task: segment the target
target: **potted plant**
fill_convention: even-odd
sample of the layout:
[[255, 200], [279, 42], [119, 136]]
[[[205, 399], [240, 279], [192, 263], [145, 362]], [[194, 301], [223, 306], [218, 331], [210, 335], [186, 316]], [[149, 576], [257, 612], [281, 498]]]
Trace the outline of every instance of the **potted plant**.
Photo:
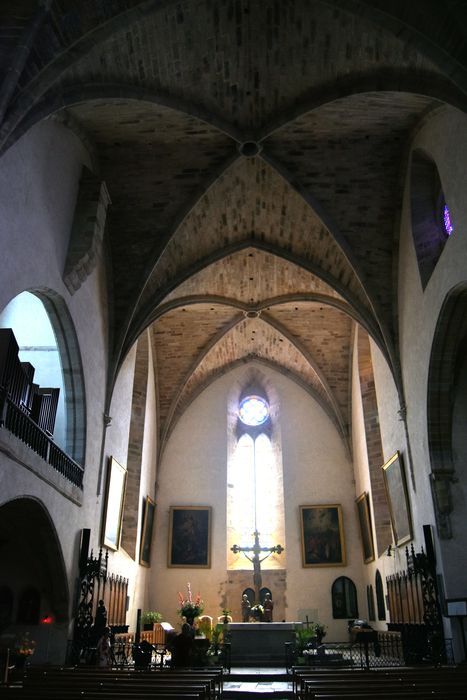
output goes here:
[[224, 633], [223, 628], [219, 627], [214, 629], [213, 628], [211, 640], [209, 647], [206, 652], [206, 665], [213, 665], [218, 666], [222, 665], [221, 660], [223, 649], [224, 637]]
[[162, 619], [162, 614], [156, 611], [144, 611], [141, 617], [141, 621], [143, 625], [143, 630], [152, 630], [154, 623], [159, 623]]
[[231, 610], [226, 608], [225, 607], [222, 611], [223, 620], [223, 624], [227, 624], [230, 622], [231, 616]]
[[305, 663], [305, 656], [309, 653], [313, 653], [309, 650], [314, 649], [321, 644], [322, 640], [326, 634], [326, 626], [320, 623], [311, 622], [305, 627], [295, 630], [295, 651], [297, 658], [297, 662], [299, 665]]
[[295, 630], [295, 647], [296, 653], [298, 657], [303, 657], [303, 652], [312, 641], [312, 640], [316, 638], [314, 630], [309, 628], [301, 628]]
[[317, 640], [318, 644], [321, 644], [326, 634], [327, 627], [323, 624], [318, 622], [316, 623], [312, 623], [314, 626], [315, 636]]

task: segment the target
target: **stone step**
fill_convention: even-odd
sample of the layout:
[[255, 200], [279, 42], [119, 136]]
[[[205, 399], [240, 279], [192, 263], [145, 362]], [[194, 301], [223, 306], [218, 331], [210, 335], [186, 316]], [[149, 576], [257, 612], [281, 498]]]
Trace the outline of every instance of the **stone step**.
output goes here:
[[224, 682], [223, 698], [231, 700], [244, 700], [256, 698], [261, 698], [264, 700], [271, 698], [275, 700], [285, 700], [293, 697], [292, 689], [287, 683], [277, 682], [269, 684], [262, 682], [246, 682], [238, 683]]
[[223, 696], [224, 700], [246, 700], [260, 697], [264, 700], [271, 698], [274, 700], [288, 700], [294, 697], [292, 690], [285, 690], [283, 689], [270, 691], [260, 690], [253, 688], [246, 690], [238, 690], [228, 689], [224, 691]]
[[241, 672], [234, 669], [231, 674], [226, 673], [223, 679], [227, 682], [248, 682], [252, 683], [267, 682], [280, 682], [284, 683], [291, 682], [291, 676], [287, 674], [285, 670], [282, 672], [276, 672], [278, 671], [268, 673], [267, 669], [261, 668], [260, 673], [251, 671], [246, 668], [242, 668]]
[[269, 656], [255, 655], [253, 657], [250, 655], [234, 659], [236, 663], [232, 663], [232, 668], [236, 667], [249, 668], [255, 667], [256, 668], [260, 667], [265, 669], [270, 668], [276, 668], [279, 666], [285, 667], [284, 657], [275, 659]]
[[233, 668], [231, 673], [224, 676], [224, 688], [223, 697], [229, 700], [253, 700], [258, 697], [264, 700], [271, 698], [275, 700], [287, 700], [293, 697], [291, 676], [287, 675], [285, 668], [281, 667], [276, 667], [270, 671], [266, 668], [257, 666], [255, 670], [242, 667], [237, 668]]

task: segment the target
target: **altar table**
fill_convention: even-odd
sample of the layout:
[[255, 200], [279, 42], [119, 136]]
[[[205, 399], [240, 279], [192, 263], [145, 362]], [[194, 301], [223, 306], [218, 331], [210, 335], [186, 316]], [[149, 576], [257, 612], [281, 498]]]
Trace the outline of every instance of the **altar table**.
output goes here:
[[266, 623], [262, 622], [240, 623], [229, 623], [229, 628], [231, 643], [231, 665], [285, 665], [285, 643], [294, 641], [294, 630], [302, 627], [302, 622], [276, 622]]

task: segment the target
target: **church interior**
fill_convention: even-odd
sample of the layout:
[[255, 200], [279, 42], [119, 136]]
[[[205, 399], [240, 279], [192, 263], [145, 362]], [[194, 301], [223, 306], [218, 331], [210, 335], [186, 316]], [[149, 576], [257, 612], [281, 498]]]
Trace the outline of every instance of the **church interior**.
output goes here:
[[[457, 1], [307, 0], [17, 0], [0, 6], [0, 236], [2, 251], [0, 286], [0, 646], [28, 634], [36, 646], [30, 663], [61, 663], [94, 622], [100, 598], [115, 632], [134, 635], [148, 610], [179, 631], [181, 601], [200, 596], [203, 615], [242, 623], [242, 594], [253, 607], [271, 594], [274, 622], [323, 624], [329, 644], [349, 639], [349, 620], [364, 620], [376, 632], [436, 631], [448, 655], [460, 664], [466, 658], [467, 554], [464, 531], [467, 513], [467, 239], [462, 226], [467, 217], [467, 5]], [[432, 588], [410, 586], [419, 573]]]

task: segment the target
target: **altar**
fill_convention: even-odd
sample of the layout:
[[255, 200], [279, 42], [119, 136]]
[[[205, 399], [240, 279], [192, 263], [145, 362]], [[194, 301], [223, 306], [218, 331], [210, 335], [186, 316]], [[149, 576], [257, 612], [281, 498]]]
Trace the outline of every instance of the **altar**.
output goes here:
[[294, 630], [302, 627], [302, 622], [274, 622], [268, 623], [260, 622], [240, 623], [234, 622], [229, 624], [229, 628], [231, 644], [231, 664], [236, 665], [272, 665], [285, 666], [285, 642], [294, 642]]

